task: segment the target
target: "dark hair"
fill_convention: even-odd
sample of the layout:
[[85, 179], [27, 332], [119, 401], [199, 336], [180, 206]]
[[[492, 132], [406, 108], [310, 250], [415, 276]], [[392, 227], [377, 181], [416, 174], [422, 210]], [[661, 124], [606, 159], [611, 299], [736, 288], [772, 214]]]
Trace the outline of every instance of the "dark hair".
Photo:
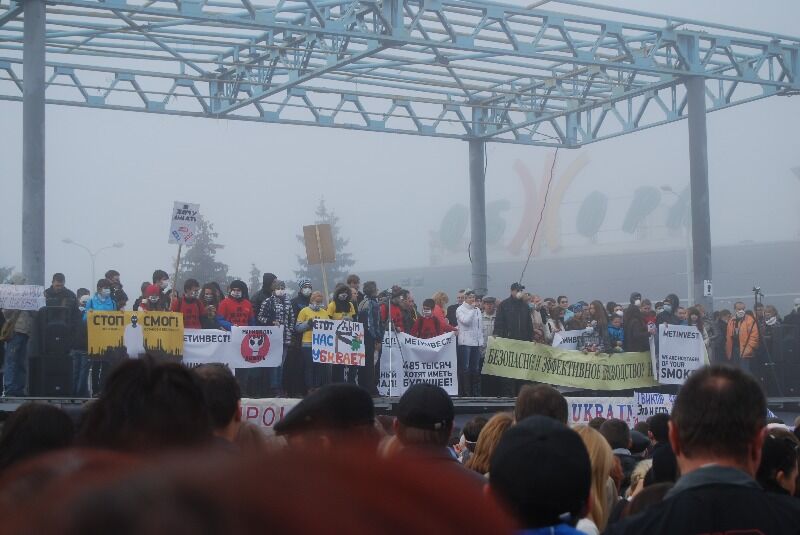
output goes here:
[[169, 276], [165, 271], [158, 269], [153, 272], [152, 277], [152, 283], [155, 284], [164, 279], [168, 279], [170, 277]]
[[239, 385], [237, 381], [229, 368], [221, 364], [206, 364], [193, 369], [199, 381], [210, 416], [213, 429], [221, 429], [227, 426], [234, 418], [238, 410], [241, 393]]
[[97, 290], [99, 290], [105, 288], [111, 288], [111, 283], [106, 279], [99, 279], [97, 282], [96, 286]]
[[375, 281], [368, 281], [363, 284], [362, 290], [365, 295], [370, 297], [374, 297], [377, 293], [377, 285]]
[[642, 435], [647, 436], [650, 429], [649, 423], [646, 421], [639, 421], [634, 425], [633, 430], [634, 430], [642, 434]]
[[605, 308], [607, 312], [607, 315], [610, 316], [614, 314], [614, 310], [617, 305], [617, 303], [613, 301], [610, 301], [606, 303]]
[[514, 413], [515, 419], [518, 422], [530, 416], [537, 415], [547, 416], [560, 422], [566, 424], [568, 419], [568, 408], [567, 401], [561, 393], [550, 385], [542, 384], [526, 385], [520, 390], [516, 400]]
[[605, 313], [605, 309], [603, 304], [600, 300], [595, 300], [591, 302], [595, 309], [595, 315], [591, 319], [597, 320], [596, 332], [603, 333], [607, 333], [608, 323], [608, 314]]
[[112, 292], [112, 298], [118, 306], [122, 303], [128, 303], [129, 298], [126, 292], [121, 289], [116, 290]]
[[588, 424], [589, 426], [590, 427], [598, 431], [602, 425], [602, 424], [606, 422], [606, 418], [599, 416], [591, 419]]
[[213, 294], [214, 298], [214, 300], [212, 304], [217, 305], [218, 303], [218, 297], [217, 290], [214, 284], [215, 283], [207, 283], [202, 286], [201, 293], [205, 293], [205, 290], [211, 290]]
[[188, 292], [191, 288], [199, 287], [200, 285], [198, 281], [195, 279], [191, 278], [186, 280], [183, 286], [184, 290], [184, 292]]
[[557, 305], [562, 299], [568, 299], [568, 297], [564, 295], [559, 295], [556, 300]]
[[612, 449], [623, 448], [629, 448], [631, 440], [631, 434], [627, 423], [620, 419], [612, 418], [603, 423], [600, 428], [599, 431], [606, 439]]
[[435, 301], [430, 298], [428, 298], [423, 301], [422, 306], [425, 308], [433, 309], [436, 305]]
[[35, 402], [28, 402], [23, 404], [12, 413], [4, 425], [0, 437], [0, 470], [4, 470], [13, 464], [24, 459], [49, 451], [68, 447], [72, 442], [74, 435], [74, 427], [71, 420], [64, 410], [50, 404]]
[[[349, 298], [351, 290], [349, 287], [341, 283], [337, 284], [334, 290], [334, 301], [336, 312], [342, 313], [349, 314], [351, 308], [351, 304]], [[338, 298], [341, 293], [346, 293], [348, 297], [343, 301]]]
[[64, 283], [65, 281], [65, 277], [63, 273], [54, 273], [52, 277], [52, 282], [57, 282]]
[[90, 295], [91, 293], [89, 289], [85, 288], [82, 287], [77, 289], [76, 293], [76, 297], [79, 298], [83, 296], [84, 295]]
[[699, 331], [703, 332], [703, 327], [704, 323], [703, 316], [697, 307], [691, 307], [687, 309], [687, 320], [691, 320], [691, 315], [696, 315], [698, 319], [695, 325]]
[[667, 413], [659, 413], [648, 418], [647, 422], [649, 426], [649, 431], [657, 442], [664, 443], [668, 442], [668, 423], [670, 419], [670, 415]]
[[118, 271], [111, 269], [113, 270], [108, 270], [104, 275], [106, 279], [110, 279], [113, 277], [120, 276], [120, 274]]
[[86, 445], [113, 449], [138, 451], [174, 447], [184, 447], [203, 444], [210, 438], [210, 421], [203, 394], [196, 377], [188, 369], [177, 363], [159, 363], [149, 354], [141, 358], [124, 361], [110, 375], [98, 399], [89, 406], [80, 435], [81, 442]]
[[150, 282], [145, 281], [141, 283], [140, 288], [140, 292], [142, 296], [144, 296], [147, 289], [151, 284]]
[[664, 482], [646, 486], [625, 506], [619, 520], [624, 519], [644, 511], [652, 506], [662, 502], [668, 491], [674, 486], [674, 482]]
[[689, 459], [698, 454], [742, 460], [747, 457], [750, 443], [764, 427], [767, 409], [766, 400], [760, 386], [753, 377], [739, 369], [717, 364], [699, 369], [691, 374], [677, 395], [671, 417], [677, 432], [682, 454]]
[[242, 298], [246, 300], [249, 299], [248, 287], [242, 280], [237, 279], [232, 281], [229, 285], [229, 291], [236, 289], [240, 290], [242, 293]]
[[264, 273], [262, 276], [262, 289], [268, 291], [271, 287], [272, 283], [277, 277], [274, 273]]
[[648, 305], [652, 306], [652, 303], [650, 299], [645, 298], [645, 299], [642, 300], [642, 305]]
[[479, 416], [474, 417], [465, 424], [462, 431], [466, 441], [472, 443], [470, 450], [474, 450], [474, 446], [478, 439], [480, 433], [488, 421], [485, 417]]
[[787, 476], [797, 467], [798, 459], [798, 444], [796, 438], [788, 430], [784, 433], [777, 433], [773, 430], [767, 434], [763, 445], [761, 461], [757, 471], [756, 478], [761, 485], [768, 489], [776, 485], [777, 472], [781, 471]]
[[346, 282], [348, 286], [352, 283], [356, 283], [356, 284], [360, 283], [360, 277], [355, 274], [351, 274], [346, 278]]

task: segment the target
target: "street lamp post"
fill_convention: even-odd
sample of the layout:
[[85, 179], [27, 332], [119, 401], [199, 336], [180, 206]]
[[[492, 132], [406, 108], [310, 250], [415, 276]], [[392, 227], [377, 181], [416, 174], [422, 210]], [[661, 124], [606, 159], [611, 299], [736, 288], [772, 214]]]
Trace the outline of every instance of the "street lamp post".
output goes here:
[[[691, 211], [689, 211], [689, 220], [685, 229], [686, 249], [687, 290], [687, 296], [688, 306], [693, 306], [695, 301], [694, 296], [693, 258], [692, 239], [692, 228]], [[673, 195], [677, 198], [679, 198], [679, 196], [670, 185], [663, 185], [659, 188], [666, 193]]]
[[96, 272], [96, 257], [101, 251], [113, 248], [120, 248], [124, 246], [124, 244], [120, 242], [105, 246], [93, 251], [88, 247], [69, 238], [65, 238], [61, 241], [66, 244], [71, 244], [83, 249], [89, 254], [91, 261], [92, 275], [91, 284], [93, 285], [97, 283]]

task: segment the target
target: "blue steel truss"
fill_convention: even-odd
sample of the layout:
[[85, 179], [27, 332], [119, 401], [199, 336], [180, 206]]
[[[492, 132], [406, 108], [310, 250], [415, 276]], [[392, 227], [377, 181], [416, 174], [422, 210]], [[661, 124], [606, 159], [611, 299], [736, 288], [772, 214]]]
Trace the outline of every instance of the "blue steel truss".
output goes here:
[[[800, 42], [798, 38], [622, 9], [610, 9], [575, 0], [538, 1], [532, 9], [479, 0], [280, 0], [276, 5], [257, 0], [47, 0], [47, 103], [52, 104], [237, 120], [319, 126], [534, 145], [573, 147], [686, 118], [687, 114], [686, 77], [705, 77], [707, 110], [712, 111], [774, 95], [800, 92]], [[22, 101], [23, 2], [0, 0], [0, 99]]]

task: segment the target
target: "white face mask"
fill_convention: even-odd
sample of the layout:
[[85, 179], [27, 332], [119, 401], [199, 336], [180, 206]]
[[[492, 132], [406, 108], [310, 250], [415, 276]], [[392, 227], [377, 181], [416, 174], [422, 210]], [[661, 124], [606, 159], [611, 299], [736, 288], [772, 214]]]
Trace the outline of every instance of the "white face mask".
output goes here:
[[737, 310], [735, 314], [736, 318], [741, 319], [744, 317], [745, 313], [745, 311], [743, 310]]
[[638, 299], [634, 301], [634, 305], [638, 307], [641, 306], [642, 302], [640, 299]]
[[348, 299], [348, 294], [344, 293], [341, 293], [337, 296], [340, 301], [344, 301]]
[[301, 289], [301, 294], [304, 296], [310, 296], [312, 292], [312, 289], [307, 287]]
[[429, 317], [432, 315], [432, 311], [428, 309], [423, 309], [422, 314], [423, 317]]
[[111, 294], [111, 289], [107, 288], [104, 288], [100, 290], [100, 295], [105, 298], [105, 297], [109, 297]]
[[230, 296], [235, 299], [241, 299], [242, 297], [242, 292], [239, 290], [234, 290], [230, 292]]
[[189, 292], [187, 296], [188, 297], [192, 299], [195, 299], [199, 297], [199, 290], [196, 290]]
[[770, 317], [764, 322], [769, 326], [773, 326], [777, 324], [777, 317]]
[[159, 301], [159, 297], [157, 296], [150, 296], [149, 295], [148, 300], [150, 303], [156, 303]]
[[624, 312], [621, 310], [617, 310], [616, 312], [615, 310], [615, 315], [619, 317], [623, 317], [624, 316]]
[[276, 289], [274, 293], [276, 294], [274, 295], [281, 297], [285, 295], [285, 289]]
[[170, 286], [170, 282], [167, 280], [163, 280], [162, 282], [161, 280], [160, 286], [163, 290], [167, 290]]

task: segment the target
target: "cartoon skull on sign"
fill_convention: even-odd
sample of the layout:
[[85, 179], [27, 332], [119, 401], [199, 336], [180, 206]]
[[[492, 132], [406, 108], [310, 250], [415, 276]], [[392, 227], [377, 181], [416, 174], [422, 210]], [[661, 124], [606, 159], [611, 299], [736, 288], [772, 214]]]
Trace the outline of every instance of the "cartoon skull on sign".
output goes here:
[[251, 336], [248, 341], [251, 352], [251, 357], [258, 357], [261, 349], [265, 341], [265, 337], [261, 336]]

